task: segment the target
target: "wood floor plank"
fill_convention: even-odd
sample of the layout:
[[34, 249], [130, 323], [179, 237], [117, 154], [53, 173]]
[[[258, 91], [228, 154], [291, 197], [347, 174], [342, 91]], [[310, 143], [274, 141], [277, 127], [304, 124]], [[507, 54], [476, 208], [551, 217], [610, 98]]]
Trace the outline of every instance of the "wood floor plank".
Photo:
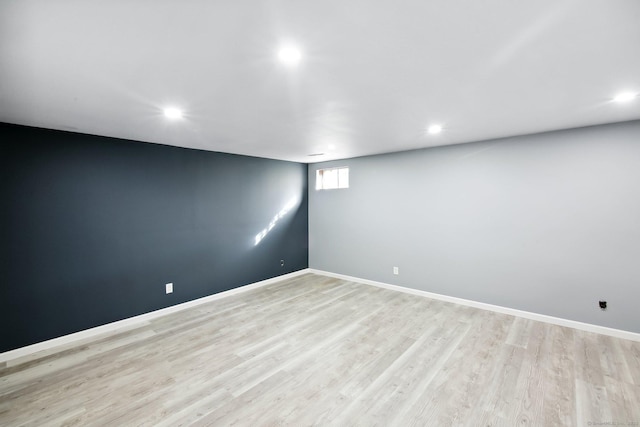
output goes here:
[[0, 367], [0, 426], [48, 426], [125, 425], [148, 426], [235, 425], [373, 425], [388, 426], [429, 425], [511, 426], [519, 424], [565, 426], [640, 422], [640, 343], [609, 337], [314, 274], [308, 274], [222, 298], [126, 328], [3, 363]]
[[547, 371], [548, 378], [543, 401], [544, 425], [576, 425], [575, 400], [575, 370], [574, 343], [575, 337], [573, 329], [562, 327], [550, 327], [546, 339], [552, 341], [549, 355]]

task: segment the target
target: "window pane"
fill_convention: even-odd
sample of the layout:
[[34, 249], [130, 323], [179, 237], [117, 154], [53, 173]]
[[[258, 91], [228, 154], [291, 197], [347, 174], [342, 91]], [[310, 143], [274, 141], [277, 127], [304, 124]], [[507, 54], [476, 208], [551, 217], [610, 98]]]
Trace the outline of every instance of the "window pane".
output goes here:
[[339, 177], [338, 175], [338, 178], [339, 188], [348, 188], [349, 186], [349, 169], [347, 168], [342, 168], [338, 170]]
[[323, 188], [326, 189], [333, 189], [338, 188], [338, 171], [335, 169], [328, 169], [323, 171]]
[[317, 170], [316, 173], [316, 190], [319, 190], [323, 188], [323, 180], [322, 182], [323, 174], [323, 170]]

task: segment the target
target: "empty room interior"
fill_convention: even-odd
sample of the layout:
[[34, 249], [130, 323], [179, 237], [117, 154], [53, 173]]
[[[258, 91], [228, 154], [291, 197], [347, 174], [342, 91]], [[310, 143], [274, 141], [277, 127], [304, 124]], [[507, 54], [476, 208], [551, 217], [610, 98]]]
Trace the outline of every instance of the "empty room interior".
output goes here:
[[640, 2], [635, 0], [448, 1], [436, 0], [376, 1], [81, 1], [7, 0], [0, 2], [0, 321], [0, 426], [224, 426], [228, 425], [495, 426], [640, 426]]

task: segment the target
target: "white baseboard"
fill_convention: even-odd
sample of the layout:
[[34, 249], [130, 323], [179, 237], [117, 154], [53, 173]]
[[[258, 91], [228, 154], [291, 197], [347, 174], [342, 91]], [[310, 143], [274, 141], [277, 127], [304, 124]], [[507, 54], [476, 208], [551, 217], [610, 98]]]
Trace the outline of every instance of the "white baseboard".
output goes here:
[[38, 352], [53, 351], [59, 347], [72, 344], [101, 335], [133, 329], [151, 320], [173, 313], [209, 302], [309, 273], [332, 277], [397, 291], [491, 311], [586, 331], [634, 341], [640, 342], [640, 334], [632, 332], [524, 311], [485, 303], [389, 284], [331, 272], [307, 268], [291, 273], [236, 288], [205, 297], [172, 306], [74, 333], [5, 352], [0, 354], [0, 363], [7, 362], [28, 356]]
[[356, 282], [415, 295], [421, 296], [467, 306], [515, 316], [571, 328], [610, 336], [640, 342], [640, 334], [632, 332], [586, 323], [540, 314], [485, 303], [409, 288], [336, 273], [313, 269], [309, 269], [310, 273]]
[[309, 272], [309, 268], [257, 282], [190, 301], [143, 314], [63, 336], [5, 352], [0, 353], [0, 363], [6, 362], [36, 353], [54, 349], [61, 346], [75, 343], [90, 338], [109, 333], [131, 329], [151, 320], [192, 307], [271, 284], [298, 276]]

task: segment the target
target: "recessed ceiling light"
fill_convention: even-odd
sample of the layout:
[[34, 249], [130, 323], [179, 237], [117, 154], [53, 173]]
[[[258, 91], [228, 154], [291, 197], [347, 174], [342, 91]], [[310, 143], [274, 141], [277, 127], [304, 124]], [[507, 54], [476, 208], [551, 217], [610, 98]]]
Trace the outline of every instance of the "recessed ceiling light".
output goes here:
[[334, 150], [336, 149], [336, 145], [334, 144], [329, 144], [328, 147], [330, 150]]
[[183, 116], [182, 111], [176, 108], [166, 108], [165, 107], [164, 112], [165, 117], [173, 120], [182, 118]]
[[278, 57], [280, 61], [284, 64], [289, 66], [293, 66], [297, 65], [300, 61], [302, 57], [302, 53], [298, 47], [291, 45], [286, 46], [282, 46], [278, 52]]
[[614, 97], [616, 98], [612, 99], [616, 102], [628, 102], [635, 99], [637, 96], [637, 94], [632, 92], [623, 92], [625, 93], [620, 93]]
[[434, 134], [438, 134], [442, 132], [442, 126], [437, 124], [433, 124], [435, 125], [430, 125], [427, 130], [428, 133], [434, 135]]

